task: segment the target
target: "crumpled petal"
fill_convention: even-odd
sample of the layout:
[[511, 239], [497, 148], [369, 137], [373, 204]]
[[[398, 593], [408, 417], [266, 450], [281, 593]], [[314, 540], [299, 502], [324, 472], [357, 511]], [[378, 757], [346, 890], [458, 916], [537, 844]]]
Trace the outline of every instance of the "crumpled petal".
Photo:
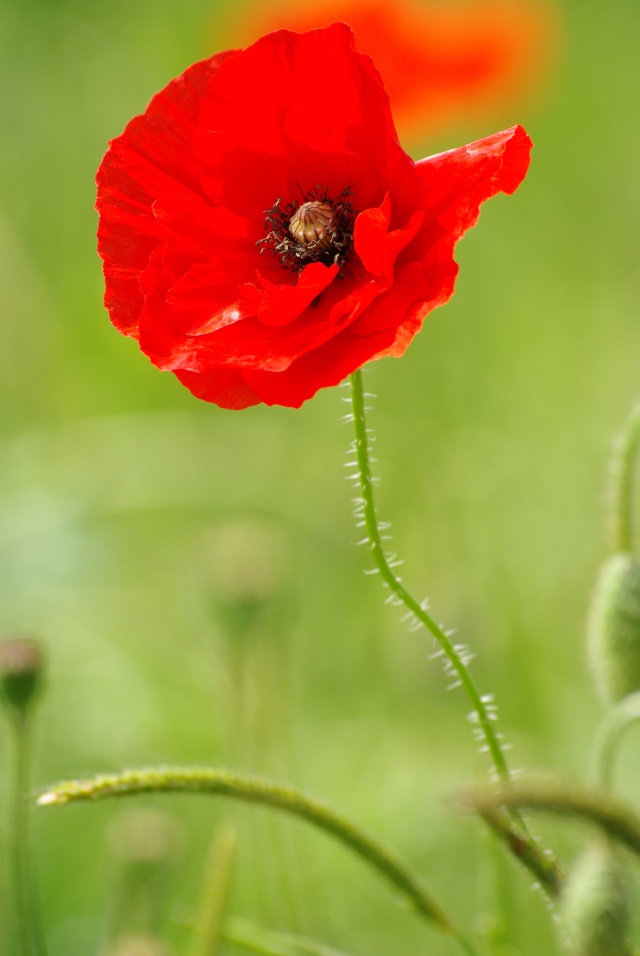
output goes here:
[[152, 99], [144, 115], [136, 117], [130, 122], [121, 136], [111, 142], [98, 171], [96, 208], [99, 214], [98, 251], [103, 260], [106, 285], [105, 303], [113, 323], [124, 334], [136, 337], [138, 320], [143, 304], [137, 278], [147, 265], [158, 240], [158, 226], [152, 211], [153, 202], [159, 197], [174, 195], [197, 197], [202, 195], [199, 164], [194, 159], [191, 146], [203, 92], [221, 64], [234, 51], [229, 51], [195, 64]]

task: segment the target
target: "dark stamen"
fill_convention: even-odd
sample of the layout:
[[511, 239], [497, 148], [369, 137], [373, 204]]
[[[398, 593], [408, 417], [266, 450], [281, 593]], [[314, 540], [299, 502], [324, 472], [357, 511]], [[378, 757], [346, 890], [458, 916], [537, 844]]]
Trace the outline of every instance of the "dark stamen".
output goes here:
[[350, 200], [351, 188], [347, 188], [335, 199], [330, 199], [326, 189], [316, 186], [314, 190], [303, 195], [303, 202], [295, 201], [284, 203], [280, 198], [266, 214], [265, 226], [267, 236], [258, 242], [261, 254], [269, 247], [284, 267], [300, 272], [310, 262], [321, 262], [326, 265], [336, 264], [341, 267], [350, 253], [353, 243], [353, 229], [356, 213]]

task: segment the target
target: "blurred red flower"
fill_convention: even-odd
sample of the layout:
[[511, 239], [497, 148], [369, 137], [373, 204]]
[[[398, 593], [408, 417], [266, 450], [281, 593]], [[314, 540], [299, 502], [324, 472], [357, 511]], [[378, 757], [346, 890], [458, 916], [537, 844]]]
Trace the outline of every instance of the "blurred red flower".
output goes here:
[[300, 35], [283, 31], [268, 35], [244, 51], [223, 53], [194, 65], [153, 98], [144, 114], [133, 119], [120, 137], [112, 141], [98, 172], [99, 251], [104, 261], [105, 303], [116, 328], [134, 338], [156, 367], [171, 370], [196, 396], [224, 407], [241, 408], [261, 402], [297, 407], [322, 387], [335, 385], [370, 359], [402, 354], [429, 311], [449, 300], [458, 268], [452, 256], [457, 239], [477, 221], [480, 203], [499, 192], [513, 193], [527, 172], [531, 142], [519, 126], [414, 164], [398, 143], [384, 87], [370, 59], [354, 50], [351, 31], [342, 23], [328, 28]]
[[396, 126], [402, 137], [422, 137], [433, 128], [460, 116], [477, 118], [479, 111], [489, 111], [501, 104], [516, 102], [539, 81], [553, 57], [557, 26], [552, 6], [545, 0], [459, 0], [447, 3], [436, 0], [305, 0], [304, 4], [296, 0], [244, 0], [243, 14], [230, 21], [231, 42], [244, 46], [270, 31], [282, 28], [303, 32], [334, 21], [346, 21], [354, 31], [356, 49], [371, 56], [384, 79]]

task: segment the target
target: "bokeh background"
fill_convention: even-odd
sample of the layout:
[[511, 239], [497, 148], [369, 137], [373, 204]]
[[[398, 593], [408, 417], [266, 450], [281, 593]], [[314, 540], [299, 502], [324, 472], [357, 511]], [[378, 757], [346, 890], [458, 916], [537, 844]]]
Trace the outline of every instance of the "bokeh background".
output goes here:
[[[345, 389], [327, 390], [299, 410], [257, 407], [234, 413], [200, 403], [114, 331], [102, 306], [102, 277], [95, 249], [94, 174], [107, 143], [173, 75], [218, 49], [250, 42], [259, 14], [248, 2], [117, 0], [3, 0], [0, 15], [0, 631], [36, 633], [48, 651], [48, 675], [35, 742], [34, 788], [60, 778], [159, 762], [226, 764], [283, 778], [315, 792], [361, 821], [409, 858], [460, 924], [493, 934], [493, 954], [559, 952], [544, 904], [517, 866], [495, 854], [480, 826], [451, 809], [454, 788], [486, 773], [486, 759], [474, 751], [461, 690], [450, 692], [426, 635], [408, 633], [364, 568], [342, 461], [352, 435], [341, 419]], [[584, 779], [600, 710], [584, 660], [584, 620], [595, 572], [605, 553], [603, 476], [611, 438], [640, 392], [640, 57], [638, 0], [565, 0], [549, 7], [522, 76], [505, 80], [501, 94], [430, 115], [409, 131], [405, 146], [417, 158], [522, 121], [536, 144], [530, 174], [517, 194], [492, 200], [457, 250], [461, 271], [454, 300], [432, 315], [402, 361], [386, 360], [364, 370], [367, 388], [377, 395], [370, 418], [377, 435], [380, 514], [393, 523], [394, 545], [406, 561], [403, 578], [476, 653], [473, 671], [482, 690], [496, 695], [513, 765]], [[186, 953], [209, 841], [221, 821], [233, 821], [240, 841], [230, 911], [273, 929], [305, 932], [355, 956], [414, 953], [453, 956], [457, 946], [421, 925], [360, 862], [301, 824], [195, 795], [137, 802], [151, 817], [130, 817], [122, 804], [61, 808], [36, 813], [34, 843], [50, 956], [106, 952], [122, 928], [158, 930], [173, 954]], [[142, 905], [122, 890], [123, 857], [137, 842], [121, 834], [158, 825], [167, 868]], [[570, 858], [585, 841], [585, 830], [540, 820], [535, 826]], [[633, 799], [640, 782], [636, 739], [621, 750], [618, 790]], [[10, 742], [2, 724], [0, 754], [6, 769]], [[464, 23], [465, 2], [444, 6]], [[6, 902], [6, 860], [0, 886]]]

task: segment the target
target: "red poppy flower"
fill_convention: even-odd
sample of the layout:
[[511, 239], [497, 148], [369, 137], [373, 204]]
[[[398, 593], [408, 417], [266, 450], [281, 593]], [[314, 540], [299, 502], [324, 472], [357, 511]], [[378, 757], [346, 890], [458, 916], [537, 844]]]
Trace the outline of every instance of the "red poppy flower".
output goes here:
[[223, 53], [194, 65], [160, 92], [111, 144], [98, 171], [99, 251], [104, 261], [107, 307], [116, 328], [134, 338], [156, 367], [171, 370], [196, 396], [224, 407], [241, 408], [262, 402], [297, 407], [322, 387], [335, 385], [370, 359], [402, 354], [429, 311], [449, 300], [458, 268], [452, 256], [457, 239], [477, 221], [480, 203], [500, 191], [512, 193], [528, 170], [530, 140], [519, 126], [461, 148], [413, 162], [398, 143], [384, 87], [370, 59], [354, 50], [350, 28], [336, 23], [327, 29], [298, 34], [282, 31], [268, 35], [244, 51]]

